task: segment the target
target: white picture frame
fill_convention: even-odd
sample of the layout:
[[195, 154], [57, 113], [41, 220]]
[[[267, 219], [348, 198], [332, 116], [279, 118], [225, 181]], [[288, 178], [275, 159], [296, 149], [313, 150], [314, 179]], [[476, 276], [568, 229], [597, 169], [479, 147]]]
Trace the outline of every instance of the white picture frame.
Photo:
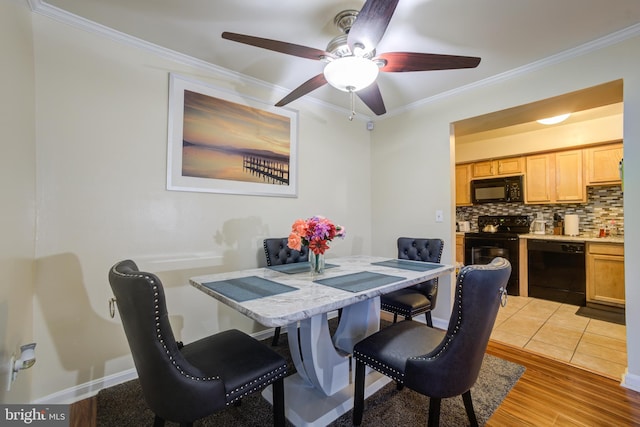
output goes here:
[[297, 197], [297, 112], [288, 109], [275, 107], [255, 99], [235, 94], [171, 72], [169, 87], [167, 174], [167, 190], [286, 197]]

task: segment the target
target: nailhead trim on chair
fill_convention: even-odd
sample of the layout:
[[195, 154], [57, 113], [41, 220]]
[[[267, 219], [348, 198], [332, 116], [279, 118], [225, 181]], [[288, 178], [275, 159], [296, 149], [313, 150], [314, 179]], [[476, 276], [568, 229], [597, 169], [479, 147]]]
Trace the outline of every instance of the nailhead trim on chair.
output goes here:
[[404, 378], [404, 374], [396, 370], [385, 364], [381, 364], [377, 359], [373, 359], [368, 356], [356, 351], [354, 351], [353, 355], [355, 359], [360, 361], [384, 374], [384, 375], [388, 376], [393, 380], [402, 383]]
[[[398, 306], [381, 303], [381, 308], [382, 310], [402, 316], [406, 318], [412, 317], [416, 317], [430, 311], [433, 307], [429, 307], [428, 309], [412, 311], [400, 308]], [[437, 258], [438, 262], [441, 259], [444, 247], [444, 243], [445, 242], [441, 241], [440, 247]], [[435, 293], [438, 289], [438, 277], [431, 279], [435, 287]], [[412, 245], [414, 247], [416, 247], [415, 238], [413, 238]], [[405, 247], [404, 254], [408, 257], [408, 251]], [[418, 251], [416, 255], [421, 256], [421, 251]]]
[[169, 359], [173, 365], [180, 373], [182, 375], [190, 379], [198, 381], [209, 381], [220, 380], [220, 376], [210, 377], [196, 377], [185, 372], [184, 369], [177, 364], [166, 345], [165, 340], [160, 331], [160, 323], [158, 299], [158, 287], [153, 278], [145, 274], [126, 274], [119, 272], [114, 266], [113, 271], [114, 273], [124, 277], [143, 278], [152, 285], [152, 289], [154, 292], [154, 305], [157, 337]]
[[381, 304], [381, 309], [392, 313], [396, 313], [401, 316], [408, 317], [410, 316], [415, 317], [424, 313], [428, 312], [432, 308], [412, 312], [408, 310], [401, 309], [395, 306], [386, 304]]
[[[230, 393], [226, 393], [227, 400], [231, 395], [231, 394], [247, 387], [253, 387], [250, 389], [245, 390], [242, 394], [235, 397], [231, 400], [227, 402], [227, 406], [254, 392], [273, 382], [278, 379], [285, 376], [286, 372], [287, 365], [286, 364], [278, 368], [263, 376], [242, 386], [237, 388]], [[257, 383], [265, 378], [267, 378], [273, 374], [277, 374], [266, 382], [260, 382], [258, 385]]]
[[[467, 272], [472, 269], [464, 267], [459, 273], [456, 285], [456, 291], [458, 294], [458, 306], [456, 324], [454, 328], [453, 334], [449, 335], [447, 340], [438, 352], [438, 353], [430, 357], [423, 357], [421, 356], [409, 358], [413, 360], [431, 360], [437, 358], [446, 350], [453, 339], [454, 339], [460, 328], [462, 320], [462, 294], [463, 290], [462, 283]], [[396, 382], [403, 383], [404, 377], [404, 373], [398, 371], [384, 364], [382, 364], [377, 360], [356, 351], [354, 351], [354, 357], [358, 360], [390, 377]], [[477, 266], [472, 266], [476, 269], [480, 269], [483, 267]]]
[[[160, 326], [158, 291], [158, 287], [153, 278], [145, 274], [124, 274], [120, 272], [114, 267], [114, 273], [121, 276], [126, 277], [143, 278], [152, 285], [152, 289], [154, 292], [154, 309], [156, 325], [157, 338], [162, 345], [169, 359], [175, 368], [185, 377], [197, 381], [209, 381], [220, 380], [220, 376], [208, 377], [197, 377], [187, 373], [177, 364], [166, 345], [165, 340], [161, 333]], [[252, 381], [237, 388], [230, 393], [226, 394], [227, 400], [233, 392], [234, 393], [251, 386], [242, 393], [226, 403], [227, 406], [267, 385], [282, 377], [284, 377], [287, 371], [286, 362], [284, 365]], [[269, 380], [272, 375], [274, 376]]]

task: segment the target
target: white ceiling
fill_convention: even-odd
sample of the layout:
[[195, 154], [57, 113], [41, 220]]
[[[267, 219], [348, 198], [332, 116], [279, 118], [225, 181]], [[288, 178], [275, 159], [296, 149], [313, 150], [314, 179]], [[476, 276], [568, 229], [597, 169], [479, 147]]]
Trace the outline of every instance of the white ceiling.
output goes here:
[[[382, 40], [377, 47], [377, 52], [408, 51], [482, 57], [480, 65], [474, 69], [400, 73], [381, 73], [378, 82], [389, 114], [405, 109], [446, 92], [503, 75], [524, 70], [542, 61], [558, 60], [600, 43], [617, 40], [640, 33], [640, 0], [401, 0]], [[70, 13], [143, 40], [274, 85], [271, 102], [275, 102], [313, 76], [321, 73], [324, 63], [283, 54], [222, 39], [220, 33], [227, 31], [267, 38], [323, 49], [332, 38], [341, 33], [333, 24], [334, 15], [345, 9], [360, 9], [365, 1], [340, 0], [159, 0], [29, 0], [34, 10], [75, 19]], [[347, 109], [349, 105], [348, 95], [327, 85], [305, 96]], [[358, 112], [367, 115], [374, 115], [358, 100]]]

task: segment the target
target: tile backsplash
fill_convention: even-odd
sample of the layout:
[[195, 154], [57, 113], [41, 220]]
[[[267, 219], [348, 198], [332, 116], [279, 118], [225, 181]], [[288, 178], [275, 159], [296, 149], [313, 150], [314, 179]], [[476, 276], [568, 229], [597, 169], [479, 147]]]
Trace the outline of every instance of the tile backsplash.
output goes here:
[[534, 219], [538, 212], [542, 212], [546, 225], [546, 234], [553, 234], [553, 214], [558, 212], [563, 218], [568, 214], [577, 214], [579, 218], [579, 233], [583, 235], [592, 235], [596, 233], [602, 228], [609, 228], [611, 235], [624, 235], [623, 194], [620, 184], [611, 186], [603, 186], [587, 187], [587, 203], [562, 204], [530, 205], [518, 203], [492, 203], [470, 206], [456, 207], [456, 213], [458, 220], [467, 220], [471, 222], [471, 231], [478, 231], [477, 220], [479, 215], [526, 215]]

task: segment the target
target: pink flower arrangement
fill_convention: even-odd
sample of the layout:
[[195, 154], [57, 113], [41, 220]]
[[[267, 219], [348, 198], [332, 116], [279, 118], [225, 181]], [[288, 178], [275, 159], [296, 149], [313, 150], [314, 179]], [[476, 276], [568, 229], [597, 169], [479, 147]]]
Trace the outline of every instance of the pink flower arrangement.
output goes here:
[[345, 228], [339, 225], [336, 225], [328, 219], [320, 216], [315, 216], [305, 220], [301, 219], [296, 220], [292, 226], [292, 230], [288, 238], [288, 247], [299, 251], [303, 245], [309, 246], [309, 250], [316, 254], [324, 254], [327, 249], [329, 249], [328, 242], [337, 237], [344, 238], [345, 234]]

